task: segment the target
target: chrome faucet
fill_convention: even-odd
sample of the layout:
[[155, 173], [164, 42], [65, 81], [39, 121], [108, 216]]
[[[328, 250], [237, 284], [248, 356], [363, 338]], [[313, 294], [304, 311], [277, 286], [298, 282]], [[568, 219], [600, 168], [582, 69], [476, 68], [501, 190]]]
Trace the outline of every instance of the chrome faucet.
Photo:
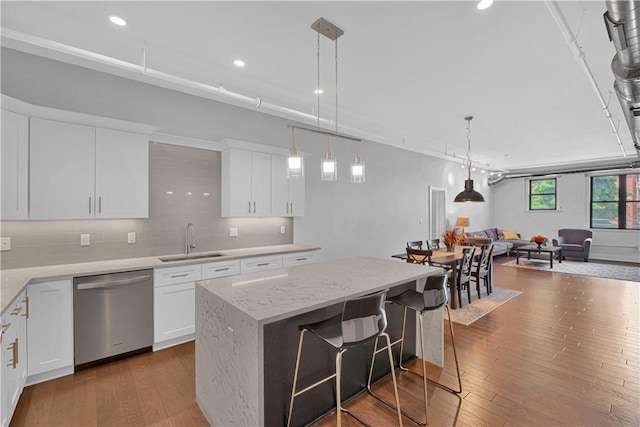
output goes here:
[[186, 227], [186, 243], [185, 247], [186, 249], [185, 251], [188, 256], [191, 252], [191, 250], [196, 248], [195, 231], [194, 226], [192, 223], [188, 223]]

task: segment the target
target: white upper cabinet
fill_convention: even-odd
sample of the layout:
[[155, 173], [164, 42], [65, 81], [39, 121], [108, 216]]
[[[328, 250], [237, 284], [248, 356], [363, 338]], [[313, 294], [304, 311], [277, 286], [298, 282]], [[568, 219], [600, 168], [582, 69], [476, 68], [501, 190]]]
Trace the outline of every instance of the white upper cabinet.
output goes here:
[[262, 217], [271, 215], [271, 155], [267, 154], [237, 149], [228, 149], [222, 152], [222, 193], [221, 204], [223, 217]]
[[0, 204], [1, 208], [0, 219], [28, 219], [28, 157], [29, 153], [28, 138], [28, 117], [6, 110], [1, 110], [0, 171], [1, 199]]
[[149, 154], [148, 135], [97, 128], [96, 133], [96, 147], [95, 194], [97, 198], [97, 209], [96, 216], [104, 218], [148, 218]]
[[271, 155], [271, 216], [289, 217], [298, 216], [304, 216], [305, 190], [305, 182], [304, 177], [293, 179], [288, 179], [286, 175], [287, 157], [276, 155]]
[[146, 135], [117, 131], [42, 119], [32, 118], [30, 125], [30, 219], [130, 218], [148, 217], [148, 139]]

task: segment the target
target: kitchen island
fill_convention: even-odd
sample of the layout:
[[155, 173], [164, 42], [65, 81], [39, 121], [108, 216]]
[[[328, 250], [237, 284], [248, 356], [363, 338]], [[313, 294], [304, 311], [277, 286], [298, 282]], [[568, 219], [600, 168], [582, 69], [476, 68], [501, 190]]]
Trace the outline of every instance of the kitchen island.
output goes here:
[[[200, 281], [196, 288], [196, 401], [212, 426], [285, 426], [289, 402], [299, 334], [298, 325], [324, 319], [341, 312], [345, 300], [388, 288], [391, 296], [410, 288], [421, 289], [428, 275], [440, 273], [440, 268], [365, 257], [358, 257], [323, 262], [278, 270]], [[301, 362], [300, 385], [310, 384], [333, 370], [334, 351], [318, 340], [307, 339], [305, 343]], [[346, 353], [343, 362], [343, 401], [358, 393], [366, 383], [373, 347], [364, 347]], [[334, 405], [333, 380], [297, 400], [292, 425], [306, 424], [330, 410]], [[425, 316], [427, 351], [426, 360], [443, 366], [443, 319], [441, 310]], [[388, 331], [393, 339], [400, 335], [403, 309], [387, 304]], [[402, 357], [406, 360], [416, 356], [416, 321], [409, 315], [407, 341]], [[382, 360], [376, 364], [375, 378], [380, 378], [388, 373], [390, 367]], [[400, 348], [394, 347], [396, 358]]]

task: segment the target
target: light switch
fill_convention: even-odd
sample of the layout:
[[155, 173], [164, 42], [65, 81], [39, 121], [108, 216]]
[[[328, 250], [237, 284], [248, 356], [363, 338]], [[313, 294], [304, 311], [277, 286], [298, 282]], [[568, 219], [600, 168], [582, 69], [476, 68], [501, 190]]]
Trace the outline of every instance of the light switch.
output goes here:
[[136, 243], [136, 233], [134, 232], [129, 232], [128, 235], [128, 241], [127, 239], [128, 244], [132, 244]]
[[7, 251], [11, 250], [11, 237], [4, 237], [0, 238], [0, 251]]
[[286, 233], [286, 228], [283, 224], [281, 227], [280, 225], [280, 234], [283, 235]]
[[90, 244], [90, 234], [81, 234], [80, 237], [80, 245], [83, 246], [89, 246]]
[[238, 235], [238, 228], [229, 228], [229, 237], [237, 237]]

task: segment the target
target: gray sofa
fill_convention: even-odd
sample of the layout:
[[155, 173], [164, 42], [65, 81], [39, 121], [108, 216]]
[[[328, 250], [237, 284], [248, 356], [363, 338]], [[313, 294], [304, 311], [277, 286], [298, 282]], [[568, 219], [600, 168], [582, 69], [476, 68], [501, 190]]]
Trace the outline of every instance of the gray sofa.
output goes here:
[[483, 244], [491, 242], [494, 244], [493, 256], [505, 254], [509, 255], [514, 248], [530, 244], [529, 240], [515, 239], [502, 239], [502, 230], [495, 228], [491, 228], [489, 229], [470, 232], [465, 232], [467, 240], [470, 244], [477, 245]]

